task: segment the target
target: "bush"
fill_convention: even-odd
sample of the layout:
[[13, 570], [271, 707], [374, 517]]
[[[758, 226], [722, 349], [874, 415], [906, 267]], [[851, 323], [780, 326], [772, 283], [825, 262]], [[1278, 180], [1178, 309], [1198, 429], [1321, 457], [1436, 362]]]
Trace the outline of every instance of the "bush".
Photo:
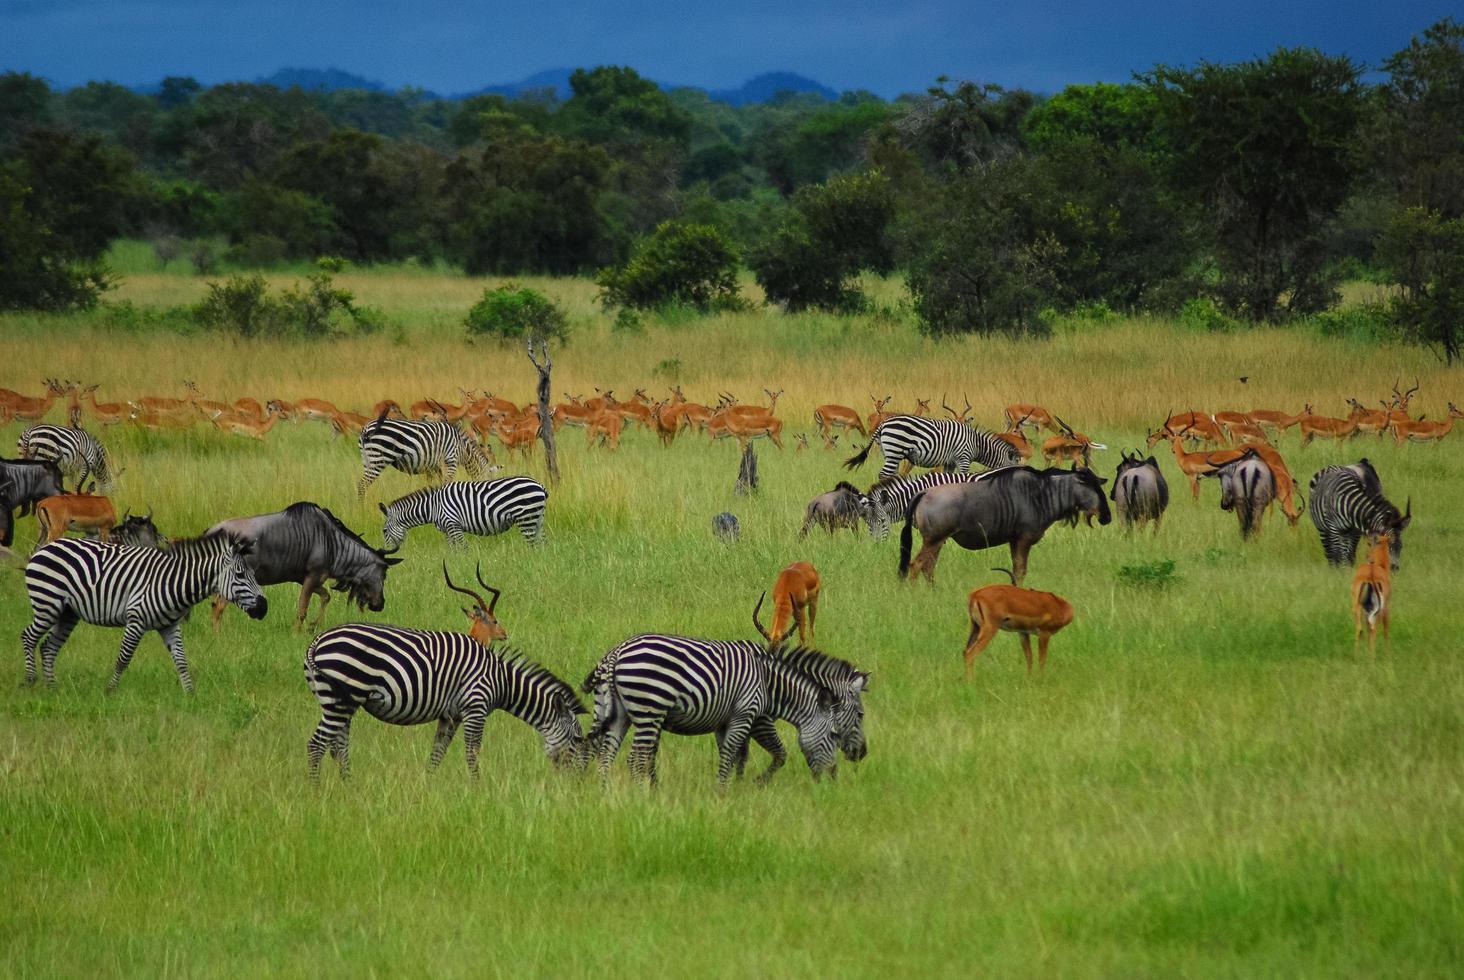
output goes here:
[[1378, 249], [1401, 293], [1390, 305], [1390, 318], [1398, 331], [1411, 340], [1431, 346], [1450, 364], [1464, 356], [1464, 217], [1447, 218], [1438, 211], [1414, 207], [1397, 212]]
[[1116, 574], [1120, 583], [1133, 587], [1155, 589], [1165, 589], [1176, 583], [1179, 577], [1175, 574], [1176, 562], [1171, 559], [1161, 559], [1156, 561], [1138, 563], [1119, 567]]
[[703, 313], [715, 310], [742, 309], [745, 305], [738, 295], [737, 279], [738, 259], [731, 242], [713, 226], [665, 222], [637, 245], [630, 260], [623, 267], [602, 269], [597, 277], [603, 305], [651, 310], [669, 303], [685, 303]]
[[278, 332], [282, 329], [285, 318], [281, 304], [269, 295], [267, 284], [260, 274], [232, 276], [222, 283], [208, 282], [209, 295], [197, 306], [196, 318], [201, 325], [246, 337]]
[[510, 284], [486, 290], [481, 298], [468, 312], [464, 322], [470, 335], [489, 336], [505, 339], [517, 339], [526, 337], [563, 339], [567, 332], [567, 317], [556, 305], [540, 292]]
[[1380, 304], [1361, 304], [1356, 306], [1325, 311], [1310, 317], [1311, 321], [1323, 336], [1343, 338], [1371, 342], [1380, 342], [1394, 332], [1387, 307]]
[[1226, 315], [1212, 299], [1206, 296], [1192, 298], [1186, 301], [1179, 310], [1177, 318], [1180, 325], [1193, 330], [1209, 332], [1223, 332], [1235, 329], [1238, 325], [1236, 321]]
[[297, 285], [283, 291], [281, 301], [287, 321], [297, 330], [310, 337], [324, 336], [333, 332], [333, 319], [340, 313], [354, 319], [354, 296], [349, 291], [336, 288], [330, 275], [323, 271], [308, 278], [304, 290]]
[[378, 308], [356, 307], [352, 292], [336, 287], [329, 273], [320, 272], [284, 290], [278, 297], [270, 295], [267, 284], [261, 274], [235, 275], [223, 282], [208, 282], [209, 295], [194, 309], [194, 319], [199, 325], [245, 337], [294, 334], [317, 339], [339, 334], [348, 321], [358, 333], [374, 333], [387, 325], [385, 316]]

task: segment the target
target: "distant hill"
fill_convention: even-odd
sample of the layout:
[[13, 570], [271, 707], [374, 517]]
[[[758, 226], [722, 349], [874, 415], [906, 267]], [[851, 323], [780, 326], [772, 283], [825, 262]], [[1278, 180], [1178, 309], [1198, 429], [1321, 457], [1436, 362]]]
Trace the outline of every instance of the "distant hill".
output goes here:
[[826, 100], [832, 101], [838, 99], [838, 93], [816, 81], [791, 72], [771, 72], [759, 75], [746, 82], [740, 88], [728, 90], [708, 90], [707, 94], [711, 99], [735, 106], [767, 102], [784, 92], [817, 94]]
[[[756, 76], [737, 88], [716, 90], [656, 81], [663, 90], [688, 89], [704, 92], [710, 99], [738, 106], [770, 101], [781, 93], [813, 94], [830, 101], [839, 98], [836, 91], [816, 81], [792, 72], [770, 72]], [[358, 89], [373, 92], [387, 92], [393, 90], [380, 82], [338, 69], [282, 68], [267, 76], [260, 77], [255, 81], [284, 89], [294, 86], [310, 91], [331, 91]], [[532, 91], [551, 90], [561, 101], [571, 96], [569, 81], [573, 68], [556, 68], [540, 71], [518, 81], [494, 84], [446, 97], [456, 101], [477, 95], [494, 94], [514, 99]], [[132, 87], [141, 94], [156, 94], [158, 83]]]
[[312, 91], [333, 91], [345, 89], [359, 89], [376, 92], [389, 91], [382, 83], [337, 69], [283, 68], [270, 75], [256, 79], [259, 83], [271, 85], [284, 89], [295, 86]]

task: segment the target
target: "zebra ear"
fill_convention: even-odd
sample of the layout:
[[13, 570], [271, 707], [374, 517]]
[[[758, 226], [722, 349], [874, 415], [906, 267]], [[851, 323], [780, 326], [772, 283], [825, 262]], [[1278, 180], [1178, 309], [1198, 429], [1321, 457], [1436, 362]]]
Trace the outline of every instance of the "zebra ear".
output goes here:
[[862, 692], [868, 690], [870, 675], [869, 671], [858, 674], [852, 689], [858, 692]]
[[379, 501], [378, 506], [381, 511], [384, 515], [389, 516], [387, 509], [384, 503]]

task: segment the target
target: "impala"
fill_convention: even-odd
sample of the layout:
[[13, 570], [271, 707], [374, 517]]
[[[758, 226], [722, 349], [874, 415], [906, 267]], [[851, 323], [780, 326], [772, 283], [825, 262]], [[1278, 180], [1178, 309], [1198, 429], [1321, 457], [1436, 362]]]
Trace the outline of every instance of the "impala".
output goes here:
[[707, 430], [712, 440], [730, 437], [736, 438], [741, 448], [745, 451], [751, 440], [761, 436], [769, 438], [780, 450], [784, 448], [780, 436], [783, 424], [781, 420], [771, 415], [740, 417], [723, 412], [715, 414], [708, 423]]
[[1187, 433], [1186, 438], [1195, 442], [1209, 442], [1219, 445], [1225, 445], [1226, 441], [1223, 433], [1212, 417], [1207, 414], [1192, 410], [1187, 412], [1178, 414], [1170, 413], [1165, 423], [1165, 427], [1174, 430], [1182, 429]]
[[1256, 444], [1251, 447], [1269, 467], [1274, 478], [1276, 499], [1280, 502], [1281, 509], [1290, 527], [1296, 527], [1301, 517], [1301, 512], [1295, 499], [1295, 483], [1287, 465], [1278, 451], [1268, 444]]
[[1347, 402], [1351, 407], [1349, 418], [1357, 423], [1357, 432], [1364, 434], [1370, 434], [1381, 437], [1393, 422], [1389, 412], [1386, 408], [1374, 410], [1365, 408], [1358, 399], [1348, 398]]
[[1402, 445], [1405, 441], [1424, 442], [1435, 442], [1444, 438], [1452, 429], [1455, 419], [1464, 418], [1464, 413], [1451, 402], [1448, 405], [1448, 414], [1443, 421], [1410, 420], [1405, 422], [1394, 421], [1392, 426], [1397, 444]]
[[106, 425], [118, 424], [126, 419], [130, 412], [130, 408], [124, 403], [98, 403], [95, 398], [95, 392], [99, 385], [94, 384], [84, 388], [81, 392], [80, 399], [82, 404], [88, 408], [92, 416], [99, 424]]
[[872, 432], [881, 421], [898, 413], [884, 411], [886, 407], [893, 397], [889, 394], [882, 399], [870, 394], [875, 410], [867, 418], [867, 431]]
[[1051, 415], [1042, 405], [1016, 403], [1007, 406], [1004, 410], [1004, 416], [1009, 432], [1030, 424], [1034, 429], [1047, 428], [1055, 433], [1060, 432]]
[[600, 445], [613, 449], [617, 449], [624, 422], [623, 416], [609, 408], [602, 408], [589, 418], [587, 426], [587, 447], [593, 446], [598, 436]]
[[1340, 419], [1315, 415], [1310, 404], [1306, 404], [1300, 424], [1302, 433], [1301, 442], [1303, 447], [1307, 445], [1315, 438], [1321, 437], [1337, 440], [1347, 438], [1355, 434], [1358, 428], [1357, 418]]
[[[262, 419], [239, 413], [231, 412], [214, 415], [211, 420], [218, 429], [240, 436], [262, 440], [281, 418], [279, 412], [270, 412]], [[355, 431], [359, 431], [358, 425]]]
[[1051, 466], [1065, 460], [1070, 461], [1075, 465], [1089, 466], [1092, 449], [1107, 449], [1106, 445], [1093, 442], [1086, 434], [1075, 432], [1059, 418], [1055, 418], [1061, 428], [1062, 434], [1050, 437], [1042, 445], [1042, 454]]
[[1192, 498], [1198, 501], [1200, 476], [1213, 472], [1220, 466], [1242, 457], [1246, 451], [1242, 449], [1223, 449], [1207, 451], [1185, 452], [1183, 442], [1188, 430], [1183, 428], [1177, 432], [1166, 425], [1157, 431], [1149, 433], [1148, 445], [1152, 448], [1161, 438], [1170, 440], [1177, 464], [1188, 480], [1192, 493]]
[[759, 631], [771, 644], [781, 644], [797, 627], [800, 645], [808, 645], [813, 641], [817, 607], [821, 585], [817, 569], [810, 562], [798, 561], [784, 567], [775, 581], [773, 592], [774, 606], [771, 635], [762, 626], [757, 618], [765, 593], [754, 609], [754, 622]]
[[232, 413], [234, 410], [233, 406], [227, 403], [201, 398], [201, 391], [193, 381], [184, 380], [183, 384], [190, 393], [187, 401], [203, 418], [212, 419], [222, 413]]
[[45, 417], [59, 396], [68, 393], [74, 386], [69, 382], [64, 385], [56, 379], [47, 379], [47, 394], [42, 397], [28, 397], [8, 390], [4, 405], [6, 414], [13, 419], [28, 421], [37, 421]]
[[1275, 433], [1278, 439], [1281, 433], [1300, 422], [1305, 413], [1292, 414], [1276, 410], [1264, 409], [1254, 409], [1248, 413], [1253, 422], [1260, 426], [1269, 426]]
[[1017, 632], [1020, 637], [1029, 676], [1032, 668], [1031, 635], [1038, 636], [1038, 658], [1039, 672], [1043, 672], [1051, 637], [1073, 621], [1073, 607], [1065, 599], [1052, 593], [1027, 589], [1016, 585], [1013, 573], [1007, 569], [992, 569], [1007, 574], [1013, 583], [990, 585], [972, 591], [968, 598], [968, 611], [971, 623], [971, 630], [964, 653], [967, 680], [972, 679], [975, 659], [1000, 631]]
[[854, 429], [867, 438], [868, 434], [863, 420], [855, 410], [846, 406], [831, 403], [818, 406], [814, 409], [813, 420], [818, 427], [826, 447], [832, 445], [833, 428]]
[[1375, 643], [1377, 624], [1381, 623], [1386, 645], [1391, 653], [1391, 642], [1389, 633], [1391, 593], [1391, 556], [1389, 551], [1390, 537], [1385, 533], [1376, 537], [1366, 556], [1366, 560], [1355, 573], [1351, 585], [1352, 604], [1355, 628], [1354, 654], [1360, 641], [1365, 621], [1368, 634], [1369, 655], [1375, 657]]
[[35, 512], [40, 531], [37, 548], [56, 541], [69, 529], [75, 529], [98, 532], [102, 541], [108, 541], [111, 529], [118, 521], [110, 498], [83, 493], [65, 494], [48, 497], [36, 503]]

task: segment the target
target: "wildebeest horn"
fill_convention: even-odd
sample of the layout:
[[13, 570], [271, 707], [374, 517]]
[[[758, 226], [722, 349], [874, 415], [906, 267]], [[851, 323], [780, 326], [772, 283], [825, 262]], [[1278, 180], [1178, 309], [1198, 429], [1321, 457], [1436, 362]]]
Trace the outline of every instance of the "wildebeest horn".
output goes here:
[[482, 580], [480, 565], [475, 562], [475, 575], [479, 584], [487, 591], [492, 594], [492, 599], [488, 607], [488, 611], [491, 615], [501, 594], [501, 590], [492, 587]]
[[130, 516], [130, 508], [126, 508], [122, 517], [122, 523], [126, 523]]
[[1010, 579], [1013, 586], [1017, 585], [1014, 574], [1010, 569], [1002, 567], [991, 568], [992, 571], [1006, 574]]

